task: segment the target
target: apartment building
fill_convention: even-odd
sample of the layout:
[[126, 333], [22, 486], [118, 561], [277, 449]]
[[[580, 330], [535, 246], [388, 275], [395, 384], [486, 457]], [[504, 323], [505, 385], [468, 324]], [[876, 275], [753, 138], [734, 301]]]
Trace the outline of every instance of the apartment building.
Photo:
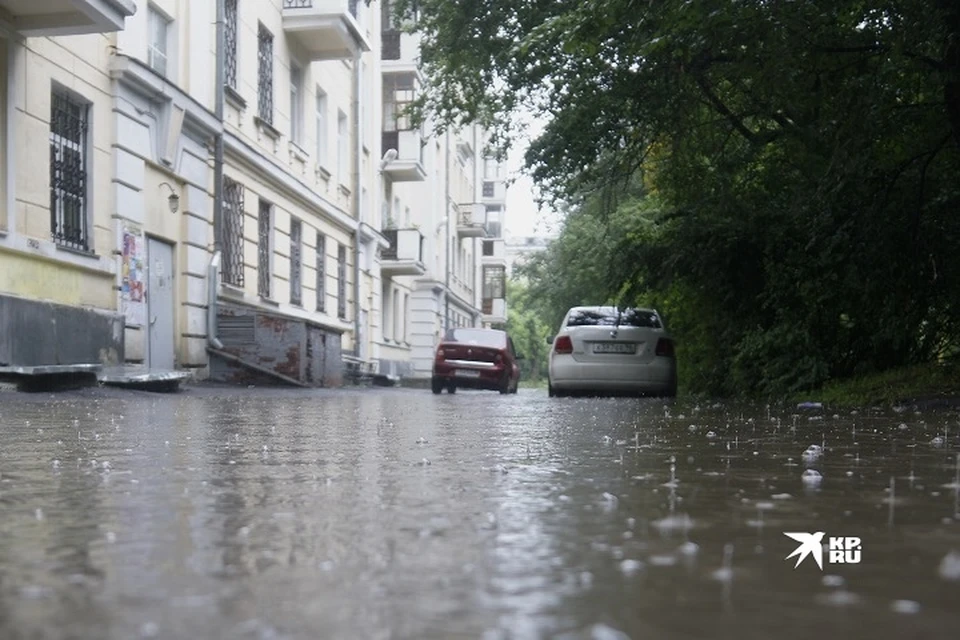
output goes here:
[[[58, 303], [57, 313], [82, 313], [92, 347], [74, 359], [140, 363], [158, 369], [195, 368], [199, 377], [242, 383], [265, 381], [334, 386], [342, 383], [344, 364], [389, 375], [428, 375], [434, 347], [444, 327], [497, 322], [506, 317], [494, 243], [501, 242], [496, 207], [504, 192], [497, 165], [484, 160], [484, 133], [475, 127], [431, 138], [403, 112], [422, 84], [416, 35], [401, 32], [388, 5], [350, 0], [62, 0], [64, 11], [45, 27], [41, 15], [11, 15], [2, 53], [5, 63], [2, 175], [5, 208], [0, 215], [0, 318], [23, 318], [22, 304], [36, 302], [33, 318], [54, 324], [48, 305]], [[80, 7], [73, 24], [64, 24], [70, 7]], [[25, 141], [41, 139], [50, 144], [31, 148]], [[0, 0], [3, 9], [27, 3]], [[14, 354], [5, 359], [21, 364], [25, 356]]]
[[109, 187], [112, 173], [111, 134], [112, 83], [107, 70], [114, 35], [135, 10], [132, 0], [49, 0], [41, 3], [1, 0], [0, 5], [0, 364], [25, 366], [86, 363], [114, 363], [123, 362], [123, 320], [117, 312], [114, 287], [117, 275], [111, 214], [114, 204]]

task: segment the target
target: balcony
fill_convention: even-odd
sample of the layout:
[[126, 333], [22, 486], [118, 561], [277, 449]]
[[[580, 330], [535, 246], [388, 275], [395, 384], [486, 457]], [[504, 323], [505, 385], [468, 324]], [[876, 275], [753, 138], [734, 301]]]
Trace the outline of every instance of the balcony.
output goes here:
[[485, 226], [486, 220], [486, 209], [483, 204], [475, 203], [474, 204], [462, 205], [458, 206], [457, 223], [457, 232], [459, 238], [471, 238], [486, 237], [486, 232]]
[[0, 0], [0, 16], [7, 15], [17, 33], [25, 37], [56, 36], [114, 32], [125, 29], [125, 19], [136, 13], [136, 6], [133, 0], [46, 0], [39, 2], [32, 0]]
[[289, 37], [300, 44], [307, 53], [311, 61], [346, 59], [351, 59], [356, 53], [371, 51], [370, 44], [365, 35], [365, 31], [358, 22], [358, 4], [364, 0], [283, 0], [282, 20], [283, 28]]
[[500, 266], [507, 267], [507, 261], [505, 240], [501, 238], [495, 239], [486, 239], [482, 241], [481, 260], [481, 264], [485, 266]]
[[425, 274], [426, 268], [423, 262], [423, 236], [418, 229], [410, 228], [406, 229], [388, 229], [381, 232], [389, 243], [389, 247], [382, 251], [381, 262], [381, 273], [385, 276], [398, 276], [411, 275], [416, 276]]
[[422, 138], [418, 130], [408, 130], [404, 131], [382, 131], [382, 143], [381, 154], [385, 154], [390, 149], [397, 150], [397, 157], [384, 165], [383, 173], [395, 182], [420, 182], [426, 179], [426, 171], [424, 167]]
[[501, 205], [505, 204], [506, 198], [506, 185], [503, 180], [498, 179], [494, 180], [484, 180], [482, 183], [481, 201], [485, 204], [492, 205], [500, 204]]
[[419, 78], [421, 74], [419, 62], [419, 36], [412, 33], [407, 33], [397, 30], [386, 30], [381, 33], [381, 69], [383, 74], [406, 74], [415, 75]]
[[482, 298], [481, 311], [483, 315], [483, 321], [493, 323], [506, 321], [506, 300], [503, 298]]

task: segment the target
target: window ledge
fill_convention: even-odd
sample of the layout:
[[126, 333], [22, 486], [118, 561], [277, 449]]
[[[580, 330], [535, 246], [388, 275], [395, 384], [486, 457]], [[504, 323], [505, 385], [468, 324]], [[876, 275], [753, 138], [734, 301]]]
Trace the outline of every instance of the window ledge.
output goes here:
[[232, 297], [238, 299], [243, 299], [245, 295], [244, 289], [231, 284], [222, 282], [220, 285], [220, 294], [228, 297]]
[[240, 94], [237, 90], [225, 84], [224, 89], [224, 94], [227, 101], [229, 103], [238, 110], [245, 110], [247, 106], [245, 99]]
[[329, 180], [332, 176], [331, 172], [326, 169], [322, 166], [318, 164], [316, 168], [316, 174], [321, 178], [325, 180]]
[[277, 301], [267, 296], [260, 295], [260, 301], [271, 306], [276, 307], [280, 307], [280, 302]]
[[259, 130], [274, 141], [277, 141], [282, 136], [281, 132], [268, 122], [258, 116], [254, 116], [254, 122], [258, 129]]
[[347, 196], [351, 195], [351, 191], [350, 188], [343, 184], [339, 184], [339, 190], [342, 195]]
[[289, 144], [289, 151], [291, 156], [304, 163], [306, 163], [309, 159], [309, 153], [302, 148], [297, 142], [291, 141]]

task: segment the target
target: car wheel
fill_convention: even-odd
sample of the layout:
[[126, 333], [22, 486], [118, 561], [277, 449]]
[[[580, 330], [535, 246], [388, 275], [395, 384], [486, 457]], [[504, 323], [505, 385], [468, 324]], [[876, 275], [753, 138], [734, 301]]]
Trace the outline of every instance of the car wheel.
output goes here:
[[450, 383], [447, 388], [449, 394], [455, 394], [457, 389], [456, 385], [454, 383]]
[[509, 375], [504, 377], [499, 386], [499, 394], [506, 394], [510, 393], [511, 389], [511, 384]]
[[555, 397], [556, 393], [548, 379], [548, 397]]
[[431, 389], [434, 394], [440, 394], [443, 389], [443, 382], [441, 379], [434, 377], [431, 381]]
[[515, 380], [511, 391], [509, 392], [512, 394], [518, 394], [519, 380], [518, 378], [517, 380]]

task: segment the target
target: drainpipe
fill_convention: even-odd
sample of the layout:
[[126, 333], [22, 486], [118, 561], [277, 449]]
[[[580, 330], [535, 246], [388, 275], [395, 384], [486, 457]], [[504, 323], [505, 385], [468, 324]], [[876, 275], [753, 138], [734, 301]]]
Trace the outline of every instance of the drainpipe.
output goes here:
[[217, 322], [217, 304], [222, 245], [223, 225], [223, 214], [222, 201], [224, 144], [222, 127], [223, 123], [225, 70], [225, 0], [216, 0], [216, 46], [215, 69], [215, 117], [221, 129], [215, 133], [214, 164], [214, 203], [213, 216], [214, 238], [214, 251], [208, 270], [208, 294], [207, 329], [208, 345], [216, 349], [222, 349], [223, 345], [216, 336]]
[[355, 300], [354, 319], [354, 354], [357, 358], [361, 358], [361, 312], [360, 285], [361, 269], [360, 265], [361, 229], [362, 216], [361, 207], [361, 182], [363, 139], [362, 135], [363, 131], [360, 119], [361, 111], [361, 99], [362, 77], [361, 54], [359, 50], [353, 56], [353, 81], [352, 116], [354, 124], [355, 142], [353, 192], [353, 205], [356, 216], [354, 269], [354, 296]]
[[[445, 308], [443, 323], [443, 332], [441, 339], [449, 328], [449, 312], [450, 278], [451, 272], [450, 257], [451, 259], [450, 242], [450, 204], [450, 136], [448, 130], [445, 134], [445, 196], [444, 201], [446, 220], [446, 225], [444, 241], [446, 253], [444, 298]], [[457, 231], [454, 226], [454, 237]]]

